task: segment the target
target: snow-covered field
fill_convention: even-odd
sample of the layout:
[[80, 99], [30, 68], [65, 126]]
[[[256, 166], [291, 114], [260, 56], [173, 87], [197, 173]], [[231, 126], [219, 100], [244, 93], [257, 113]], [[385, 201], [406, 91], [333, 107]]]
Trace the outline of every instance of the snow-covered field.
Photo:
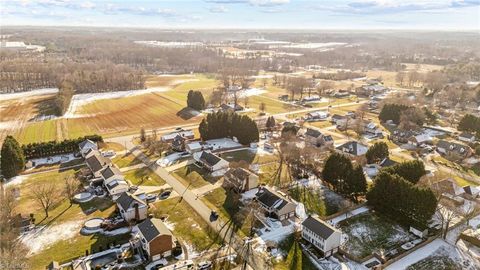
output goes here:
[[446, 258], [450, 258], [453, 263], [458, 264], [457, 267], [451, 269], [459, 269], [472, 270], [477, 269], [478, 265], [475, 266], [467, 254], [463, 253], [456, 247], [448, 243], [441, 239], [437, 239], [420, 248], [401, 259], [390, 265], [385, 269], [390, 270], [403, 270], [408, 268], [410, 269], [436, 269], [446, 262], [451, 262]]
[[74, 118], [85, 117], [86, 115], [77, 114], [78, 109], [87, 104], [94, 102], [98, 100], [109, 99], [115, 99], [129, 97], [151, 93], [156, 92], [164, 92], [170, 89], [167, 87], [153, 87], [151, 88], [135, 90], [121, 91], [98, 93], [94, 93], [78, 94], [73, 96], [69, 107], [64, 115], [64, 118]]
[[49, 247], [55, 243], [62, 240], [67, 240], [75, 236], [83, 225], [84, 221], [82, 220], [77, 220], [63, 223], [58, 225], [48, 226], [44, 226], [38, 227], [33, 230], [28, 232], [21, 236], [21, 240], [23, 244], [25, 244], [29, 251], [28, 255], [30, 256], [39, 252]]
[[0, 94], [0, 101], [4, 101], [7, 100], [25, 98], [35, 96], [45, 95], [54, 94], [58, 92], [60, 90], [57, 88], [41, 88], [43, 89], [39, 89], [28, 91], [13, 93], [4, 94]]

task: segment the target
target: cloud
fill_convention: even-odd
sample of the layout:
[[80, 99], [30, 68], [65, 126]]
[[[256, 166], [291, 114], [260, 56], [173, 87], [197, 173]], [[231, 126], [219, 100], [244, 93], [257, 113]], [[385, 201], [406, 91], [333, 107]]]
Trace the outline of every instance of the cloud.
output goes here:
[[209, 11], [213, 13], [225, 13], [229, 11], [225, 6], [221, 5], [219, 6], [215, 6], [210, 8]]
[[204, 1], [208, 3], [223, 4], [249, 4], [252, 6], [258, 6], [262, 7], [275, 6], [287, 4], [291, 1], [289, 0], [206, 0]]

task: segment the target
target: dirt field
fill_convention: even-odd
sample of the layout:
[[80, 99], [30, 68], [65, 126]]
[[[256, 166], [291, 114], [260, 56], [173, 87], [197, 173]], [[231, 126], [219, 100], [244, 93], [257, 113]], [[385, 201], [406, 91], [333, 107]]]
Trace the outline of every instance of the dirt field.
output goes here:
[[43, 96], [34, 96], [29, 98], [23, 97], [23, 98], [4, 100], [0, 101], [0, 144], [7, 135], [13, 134], [23, 141], [28, 142], [32, 142], [38, 138], [41, 140], [54, 140], [56, 137], [56, 133], [53, 120], [41, 121], [35, 121], [35, 118], [41, 115], [48, 115], [52, 114], [50, 105], [54, 97], [53, 95], [47, 95]]

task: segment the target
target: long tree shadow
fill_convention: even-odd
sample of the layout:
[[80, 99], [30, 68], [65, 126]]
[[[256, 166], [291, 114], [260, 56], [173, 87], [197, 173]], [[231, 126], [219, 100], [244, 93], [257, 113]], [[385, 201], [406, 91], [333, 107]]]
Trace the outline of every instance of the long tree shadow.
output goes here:
[[188, 120], [196, 116], [196, 115], [192, 109], [188, 107], [185, 107], [183, 108], [175, 114], [184, 120]]

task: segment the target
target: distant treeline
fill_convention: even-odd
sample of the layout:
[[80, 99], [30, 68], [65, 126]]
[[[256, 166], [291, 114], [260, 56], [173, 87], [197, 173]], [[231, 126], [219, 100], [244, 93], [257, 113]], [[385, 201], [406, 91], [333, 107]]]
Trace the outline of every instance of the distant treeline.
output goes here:
[[70, 153], [77, 152], [79, 148], [78, 144], [83, 141], [87, 139], [91, 140], [95, 142], [103, 142], [103, 138], [99, 135], [89, 135], [84, 137], [80, 137], [76, 139], [70, 139], [64, 140], [60, 142], [55, 141], [45, 142], [27, 144], [21, 146], [25, 157], [27, 159], [41, 158], [51, 156]]
[[314, 74], [314, 78], [318, 79], [333, 80], [337, 81], [340, 80], [348, 80], [352, 79], [365, 77], [367, 75], [364, 73], [357, 72], [343, 71], [338, 71], [340, 72], [332, 73], [318, 73]]

